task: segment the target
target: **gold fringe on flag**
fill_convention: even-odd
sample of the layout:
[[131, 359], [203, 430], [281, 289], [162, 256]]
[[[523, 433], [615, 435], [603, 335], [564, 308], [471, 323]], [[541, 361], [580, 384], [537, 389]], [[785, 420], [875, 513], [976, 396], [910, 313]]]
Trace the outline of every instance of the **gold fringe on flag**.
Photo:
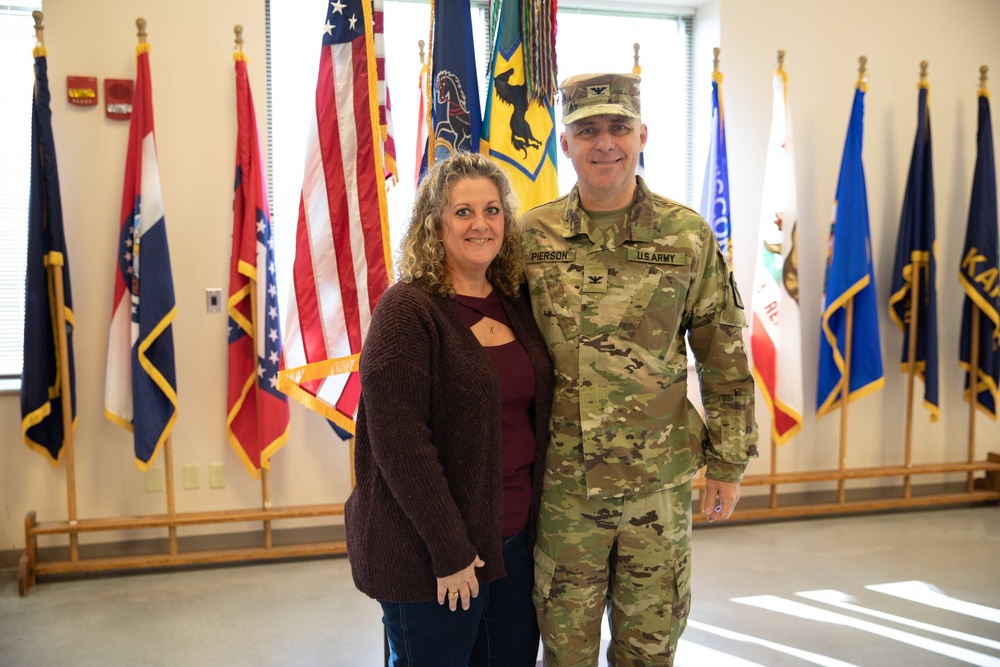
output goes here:
[[557, 86], [557, 72], [555, 52], [557, 0], [523, 0], [522, 9], [522, 31], [525, 60], [525, 77], [529, 101], [546, 102], [553, 102]]

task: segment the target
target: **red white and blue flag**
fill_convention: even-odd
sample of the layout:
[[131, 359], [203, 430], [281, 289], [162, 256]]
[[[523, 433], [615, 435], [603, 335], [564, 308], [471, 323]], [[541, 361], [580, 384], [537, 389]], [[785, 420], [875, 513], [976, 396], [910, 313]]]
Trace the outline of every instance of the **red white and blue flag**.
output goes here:
[[260, 478], [260, 468], [269, 468], [269, 459], [286, 443], [289, 432], [289, 410], [286, 396], [278, 390], [278, 372], [283, 366], [281, 333], [275, 273], [274, 248], [267, 196], [266, 177], [262, 167], [259, 136], [245, 57], [238, 52], [235, 65], [238, 133], [237, 137], [234, 212], [228, 307], [229, 320], [228, 339], [229, 363], [227, 415], [227, 438], [253, 478]]
[[117, 268], [115, 276], [112, 320], [109, 335], [104, 415], [110, 420], [134, 432], [135, 463], [142, 471], [150, 468], [160, 448], [169, 436], [177, 416], [177, 402], [172, 325], [176, 310], [155, 143], [148, 43], [137, 46], [137, 69], [120, 219]]
[[328, 5], [322, 41], [315, 105], [312, 109], [297, 227], [292, 286], [284, 319], [284, 349], [287, 368], [279, 374], [279, 389], [319, 413], [344, 432], [352, 435], [360, 394], [358, 359], [376, 303], [389, 284], [391, 252], [389, 247], [382, 138], [380, 133], [377, 78], [371, 2], [364, 0], [339, 0]]

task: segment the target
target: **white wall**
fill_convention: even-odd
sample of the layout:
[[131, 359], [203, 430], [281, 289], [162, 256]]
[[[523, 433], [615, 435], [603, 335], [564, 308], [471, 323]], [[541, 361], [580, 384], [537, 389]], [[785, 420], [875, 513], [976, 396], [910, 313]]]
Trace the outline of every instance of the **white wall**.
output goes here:
[[[145, 493], [144, 476], [134, 465], [131, 434], [103, 418], [104, 374], [123, 177], [129, 122], [106, 120], [103, 111], [103, 78], [135, 78], [136, 17], [147, 19], [157, 142], [177, 305], [174, 327], [180, 412], [173, 434], [177, 512], [255, 507], [261, 503], [260, 483], [250, 477], [226, 439], [226, 315], [205, 313], [205, 289], [220, 286], [227, 295], [236, 137], [233, 26], [242, 23], [257, 117], [262, 124], [266, 121], [265, 20], [263, 0], [178, 0], [168, 3], [151, 0], [45, 0], [44, 8], [53, 112], [76, 315], [75, 341], [79, 426], [75, 434], [78, 517], [83, 518], [164, 513], [166, 508], [165, 493]], [[34, 509], [41, 521], [67, 518], [65, 467], [55, 468], [21, 443], [19, 398], [10, 394], [0, 396], [0, 550], [24, 547], [23, 517]], [[290, 442], [272, 460], [271, 493], [274, 506], [342, 502], [351, 488], [347, 450], [321, 418], [295, 404]], [[65, 100], [66, 75], [98, 76], [99, 107], [72, 107]], [[81, 543], [164, 536], [165, 530], [135, 533], [84, 535]], [[215, 491], [207, 489], [207, 463], [224, 462], [227, 487]], [[201, 489], [183, 491], [181, 473], [184, 464], [201, 465]], [[235, 524], [180, 530], [180, 535], [260, 528]], [[30, 91], [8, 91], [27, 102]], [[66, 544], [65, 538], [53, 538], [41, 544]], [[284, 522], [275, 527], [306, 525]]]
[[[914, 422], [913, 463], [966, 460], [969, 407], [961, 399], [964, 377], [957, 363], [962, 294], [957, 278], [967, 219], [975, 154], [979, 66], [989, 63], [1000, 76], [1000, 44], [994, 34], [1000, 23], [1000, 4], [990, 0], [911, 0], [826, 2], [777, 0], [721, 0], [721, 33], [736, 273], [745, 299], [751, 298], [760, 198], [771, 105], [770, 82], [778, 48], [786, 50], [785, 68], [789, 75], [789, 95], [795, 126], [800, 236], [799, 252], [806, 414], [803, 432], [779, 451], [780, 471], [837, 468], [839, 441], [839, 412], [815, 420], [820, 304], [830, 217], [860, 55], [868, 56], [869, 85], [866, 100], [864, 147], [883, 356], [886, 373], [885, 389], [849, 406], [848, 467], [901, 464], [904, 459], [906, 376], [898, 370], [903, 336], [888, 319], [887, 310], [898, 225], [915, 129], [919, 61], [928, 60], [936, 193], [941, 420], [933, 426], [921, 404], [923, 385], [917, 379]], [[1000, 424], [978, 416], [977, 459], [1000, 449]], [[762, 458], [750, 470], [767, 473], [770, 421], [758, 391], [758, 422], [761, 428]], [[711, 46], [696, 57], [711, 61]]]
[[[80, 518], [163, 513], [164, 493], [145, 493], [143, 476], [133, 465], [131, 434], [103, 419], [104, 364], [128, 123], [106, 120], [100, 108], [73, 108], [63, 100], [66, 74], [134, 79], [135, 17], [147, 19], [161, 175], [178, 308], [174, 329], [180, 406], [174, 437], [178, 511], [254, 507], [260, 503], [260, 484], [250, 478], [225, 439], [226, 316], [204, 312], [205, 288], [228, 286], [235, 122], [232, 26], [242, 23], [259, 120], [266, 117], [263, 1], [45, 0], [45, 12], [54, 116], [76, 311], [77, 384], [80, 421], [76, 434], [77, 498]], [[697, 96], [707, 99], [712, 47], [721, 45], [738, 280], [746, 287], [752, 280], [759, 198], [770, 112], [770, 80], [776, 49], [785, 49], [796, 132], [801, 233], [800, 275], [804, 305], [803, 332], [807, 405], [814, 405], [819, 302], [829, 220], [859, 54], [870, 57], [865, 152], [880, 304], [886, 304], [898, 219], [914, 128], [919, 60], [930, 60], [938, 216], [942, 421], [929, 427], [924, 413], [918, 411], [914, 462], [965, 459], [967, 411], [959, 397], [963, 380], [956, 363], [960, 294], [956, 279], [974, 163], [978, 66], [990, 62], [1000, 69], [1000, 44], [993, 33], [1000, 22], [1000, 5], [989, 0], [961, 0], [961, 11], [944, 0], [821, 3], [790, 0], [713, 0], [701, 4], [695, 32]], [[66, 518], [65, 468], [54, 468], [20, 442], [18, 396], [1, 395], [0, 404], [0, 550], [23, 548], [23, 516], [34, 509], [42, 521]], [[272, 498], [275, 506], [344, 501], [349, 491], [348, 454], [321, 418], [293, 404], [291, 442], [273, 459]], [[886, 390], [851, 406], [849, 466], [901, 463], [905, 377], [897, 371], [901, 340], [883, 312], [881, 326], [887, 371]], [[835, 415], [818, 422], [808, 409], [803, 433], [781, 451], [780, 470], [799, 470], [836, 467], [839, 421]], [[980, 418], [978, 458], [1000, 441], [1000, 425]], [[697, 124], [694, 183], [701, 183], [708, 123]], [[228, 476], [225, 490], [207, 490], [207, 463], [224, 462]], [[184, 464], [200, 464], [202, 489], [186, 492], [179, 481]], [[763, 455], [750, 472], [767, 471], [769, 423], [759, 400]], [[83, 536], [82, 543], [163, 535], [155, 532]], [[248, 530], [248, 526], [208, 526], [201, 531]], [[708, 102], [699, 99], [695, 117], [703, 117]]]

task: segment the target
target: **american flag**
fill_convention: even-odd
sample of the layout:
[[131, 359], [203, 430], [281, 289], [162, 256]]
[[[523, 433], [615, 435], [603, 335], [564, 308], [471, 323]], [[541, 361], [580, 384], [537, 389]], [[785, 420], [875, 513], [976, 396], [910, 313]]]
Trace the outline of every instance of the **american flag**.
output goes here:
[[252, 476], [259, 479], [261, 468], [269, 468], [269, 458], [287, 442], [289, 430], [289, 410], [286, 396], [278, 391], [278, 373], [283, 364], [275, 271], [274, 250], [265, 179], [260, 152], [259, 136], [245, 58], [238, 52], [235, 63], [238, 131], [237, 140], [234, 215], [228, 308], [229, 318], [228, 348], [229, 358], [227, 417], [227, 437]]
[[388, 285], [391, 260], [388, 236], [382, 141], [379, 127], [377, 83], [371, 2], [359, 0], [335, 1], [328, 6], [324, 28], [315, 103], [311, 118], [297, 228], [292, 287], [283, 326], [286, 369], [280, 373], [279, 388], [349, 433], [354, 433], [354, 419], [360, 395], [357, 360], [377, 301]]
[[387, 180], [391, 179], [393, 184], [398, 183], [398, 168], [396, 162], [396, 153], [391, 108], [391, 98], [386, 80], [384, 37], [383, 35], [384, 19], [383, 0], [373, 0], [375, 53], [378, 82], [379, 116], [380, 130], [384, 148], [383, 152], [385, 176]]
[[137, 69], [120, 219], [120, 229], [106, 372], [105, 414], [108, 419], [134, 432], [135, 463], [142, 470], [148, 470], [161, 446], [169, 436], [177, 416], [177, 401], [172, 324], [176, 311], [154, 132], [148, 43], [137, 46]]

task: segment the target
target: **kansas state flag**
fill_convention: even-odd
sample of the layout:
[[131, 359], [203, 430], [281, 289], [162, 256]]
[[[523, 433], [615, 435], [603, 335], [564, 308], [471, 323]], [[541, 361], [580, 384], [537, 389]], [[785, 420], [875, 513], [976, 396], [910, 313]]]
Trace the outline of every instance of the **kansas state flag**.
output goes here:
[[[854, 99], [838, 182], [830, 232], [821, 325], [817, 403], [818, 417], [838, 408], [845, 397], [850, 401], [882, 388], [884, 383], [878, 323], [878, 312], [872, 257], [866, 187], [862, 155], [865, 84], [859, 82]], [[849, 369], [846, 364], [846, 349], [849, 340], [852, 350]], [[849, 387], [844, 386], [844, 370], [849, 370]]]
[[109, 420], [133, 431], [136, 465], [142, 470], [148, 470], [160, 448], [169, 436], [177, 416], [177, 401], [172, 324], [176, 311], [155, 144], [149, 60], [149, 43], [137, 45], [137, 69], [124, 184], [111, 326], [109, 334], [105, 400], [105, 415]]
[[[896, 249], [892, 288], [889, 304], [889, 313], [892, 320], [904, 334], [901, 365], [902, 371], [907, 373], [912, 369], [925, 382], [924, 404], [931, 414], [931, 422], [937, 421], [939, 414], [938, 389], [938, 355], [936, 277], [935, 210], [930, 121], [928, 102], [928, 85], [925, 81], [920, 83], [918, 105], [918, 122], [906, 187]], [[910, 360], [911, 316], [916, 317], [914, 358]]]
[[522, 0], [503, 0], [492, 58], [481, 149], [499, 164], [507, 174], [520, 202], [519, 214], [558, 197], [558, 182], [556, 166], [556, 139], [553, 100], [529, 101], [525, 72], [525, 53], [522, 31]]
[[68, 257], [64, 233], [55, 146], [51, 123], [50, 95], [47, 76], [47, 60], [45, 47], [35, 47], [35, 85], [32, 113], [32, 146], [28, 228], [28, 248], [26, 268], [22, 381], [20, 390], [23, 440], [33, 449], [47, 456], [51, 464], [56, 465], [62, 457], [67, 425], [64, 424], [62, 382], [55, 283], [56, 272], [61, 273], [64, 295], [65, 340], [68, 362], [69, 387], [74, 425], [76, 412], [75, 381], [72, 331], [74, 326]]
[[[960, 365], [966, 371], [965, 400], [974, 400], [977, 407], [996, 420], [998, 413], [998, 385], [1000, 381], [1000, 261], [998, 246], [998, 203], [990, 106], [988, 92], [983, 88], [979, 91], [977, 153], [966, 235], [959, 275], [959, 279], [965, 295], [960, 336]], [[973, 373], [978, 379], [974, 397], [970, 381]], [[973, 348], [973, 333], [978, 329], [978, 346]], [[974, 368], [972, 359], [974, 348], [977, 358]], [[973, 322], [978, 309], [978, 326]]]

